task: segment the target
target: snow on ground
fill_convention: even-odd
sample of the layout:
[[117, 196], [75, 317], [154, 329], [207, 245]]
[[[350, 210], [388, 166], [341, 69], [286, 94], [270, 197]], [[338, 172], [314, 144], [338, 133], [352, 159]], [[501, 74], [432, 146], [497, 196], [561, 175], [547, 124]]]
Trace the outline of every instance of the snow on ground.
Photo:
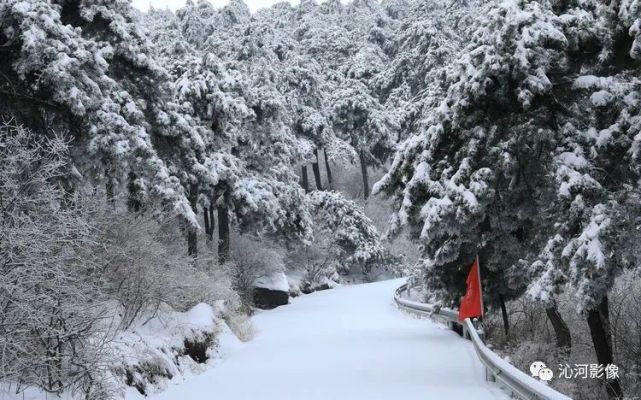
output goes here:
[[[154, 317], [144, 322], [140, 317], [136, 324], [123, 331], [118, 331], [110, 343], [109, 356], [112, 367], [118, 371], [117, 382], [113, 383], [116, 398], [120, 397], [117, 390], [123, 385], [125, 371], [128, 371], [130, 381], [148, 391], [161, 391], [169, 380], [163, 376], [171, 376], [178, 380], [184, 375], [188, 377], [205, 370], [207, 365], [197, 363], [189, 355], [183, 354], [186, 341], [210, 344], [203, 352], [213, 359], [219, 356], [214, 340], [216, 338], [219, 344], [231, 349], [238, 340], [219, 316], [223, 314], [224, 304], [221, 300], [213, 306], [202, 303], [185, 312], [177, 312], [165, 304], [161, 304]], [[65, 393], [59, 396], [30, 386], [17, 394], [15, 385], [1, 384], [0, 385], [0, 400], [71, 400], [85, 398], [77, 394]], [[125, 387], [127, 393], [138, 393], [134, 387]], [[150, 369], [157, 374], [152, 376], [147, 373]], [[115, 303], [112, 307], [118, 307]]]
[[205, 359], [216, 357], [215, 344], [215, 338], [222, 330], [224, 323], [219, 316], [224, 308], [221, 300], [213, 307], [202, 302], [186, 312], [175, 312], [169, 306], [162, 304], [155, 317], [144, 323], [138, 323], [125, 331], [119, 331], [111, 344], [114, 359], [113, 364], [118, 369], [121, 376], [127, 375], [132, 384], [141, 388], [146, 392], [162, 390], [166, 384], [164, 376], [179, 377], [192, 371], [202, 371], [205, 367], [186, 354], [186, 342], [206, 344], [206, 348], [197, 355]]
[[281, 272], [278, 272], [258, 277], [254, 283], [254, 287], [262, 288], [279, 291], [283, 291], [285, 292], [289, 291], [289, 283], [285, 273]]
[[0, 400], [73, 400], [71, 395], [67, 395], [59, 396], [52, 394], [47, 393], [41, 390], [34, 388], [28, 388], [20, 393], [15, 393], [15, 386], [8, 385], [3, 383], [0, 387]]
[[[484, 381], [484, 371], [470, 343], [438, 324], [413, 318], [396, 309], [392, 300], [393, 291], [403, 281], [393, 280], [377, 283], [341, 287], [296, 298], [290, 305], [260, 313], [253, 319], [258, 332], [254, 340], [246, 343], [221, 343], [222, 359], [215, 362], [203, 374], [190, 376], [182, 382], [175, 380], [169, 383], [166, 391], [149, 396], [148, 400], [197, 400], [201, 399], [266, 400], [331, 399], [335, 400], [448, 399], [472, 399], [476, 400], [509, 398], [498, 387]], [[127, 400], [139, 400], [143, 397], [131, 390]]]

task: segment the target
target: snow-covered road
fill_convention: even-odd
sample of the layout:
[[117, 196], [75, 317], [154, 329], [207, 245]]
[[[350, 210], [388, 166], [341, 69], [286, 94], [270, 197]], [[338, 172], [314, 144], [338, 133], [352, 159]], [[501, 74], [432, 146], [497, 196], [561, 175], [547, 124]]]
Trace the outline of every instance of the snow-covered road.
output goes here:
[[293, 299], [292, 304], [270, 311], [261, 312], [254, 319], [258, 333], [254, 339], [224, 352], [223, 359], [199, 375], [195, 375], [182, 382], [171, 382], [165, 391], [147, 398], [153, 400], [197, 400], [201, 399], [242, 400], [393, 400], [397, 399], [410, 400], [462, 400], [507, 399], [506, 395], [495, 386], [484, 381], [484, 372], [470, 344], [442, 326], [425, 320], [414, 319], [398, 310], [392, 300], [394, 289], [403, 282], [396, 280], [370, 284], [342, 287]]

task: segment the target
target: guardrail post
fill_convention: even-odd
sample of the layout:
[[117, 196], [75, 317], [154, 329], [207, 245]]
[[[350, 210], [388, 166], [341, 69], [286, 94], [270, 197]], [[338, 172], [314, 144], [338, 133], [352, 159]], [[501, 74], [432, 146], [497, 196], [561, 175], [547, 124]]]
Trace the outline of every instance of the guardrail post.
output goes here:
[[494, 375], [490, 369], [486, 367], [485, 369], [486, 381], [492, 382], [496, 382], [496, 379]]
[[476, 330], [479, 337], [484, 344], [485, 342], [485, 335], [482, 323], [476, 318], [475, 317], [472, 321], [473, 325]]
[[464, 336], [463, 327], [461, 324], [455, 321], [448, 321], [447, 324], [449, 328], [455, 332], [460, 336]]
[[496, 382], [496, 378], [493, 371], [489, 368], [490, 367], [485, 366], [485, 380], [489, 382]]

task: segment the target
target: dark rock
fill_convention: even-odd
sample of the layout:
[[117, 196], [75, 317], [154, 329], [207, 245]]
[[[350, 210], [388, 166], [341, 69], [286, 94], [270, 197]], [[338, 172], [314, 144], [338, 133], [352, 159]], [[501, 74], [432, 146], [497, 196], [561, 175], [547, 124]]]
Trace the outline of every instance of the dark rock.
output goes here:
[[312, 286], [308, 283], [306, 283], [301, 286], [301, 292], [305, 294], [309, 294], [312, 293], [316, 291], [320, 291], [327, 290], [331, 288], [329, 284], [325, 283], [313, 286]]
[[287, 291], [282, 291], [256, 287], [254, 290], [254, 305], [261, 309], [271, 309], [275, 308], [279, 306], [288, 304], [289, 300], [289, 295]]
[[184, 340], [184, 349], [183, 354], [189, 356], [198, 363], [203, 363], [207, 362], [208, 358], [207, 352], [209, 348], [213, 346], [215, 338], [213, 333], [208, 333], [197, 339], [195, 338]]

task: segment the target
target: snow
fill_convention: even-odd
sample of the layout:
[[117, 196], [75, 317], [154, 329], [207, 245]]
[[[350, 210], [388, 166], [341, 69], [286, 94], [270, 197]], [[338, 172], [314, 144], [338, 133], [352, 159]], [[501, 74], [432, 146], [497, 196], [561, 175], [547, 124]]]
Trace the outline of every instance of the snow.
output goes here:
[[561, 164], [569, 166], [576, 169], [585, 168], [588, 166], [588, 162], [583, 156], [570, 152], [563, 152], [556, 157]]
[[277, 272], [272, 274], [263, 276], [257, 278], [255, 282], [255, 286], [259, 288], [263, 288], [271, 290], [282, 291], [286, 292], [289, 291], [289, 285], [288, 280], [286, 276], [283, 272]]
[[[470, 343], [444, 327], [429, 321], [415, 319], [398, 310], [393, 304], [393, 291], [402, 283], [401, 279], [355, 286], [345, 286], [296, 298], [291, 305], [258, 314], [253, 320], [258, 334], [251, 342], [235, 344], [231, 350], [222, 342], [222, 360], [213, 364], [206, 372], [191, 377], [185, 382], [171, 382], [166, 391], [148, 396], [148, 400], [194, 400], [212, 398], [243, 400], [322, 399], [374, 400], [379, 399], [471, 399], [480, 400], [509, 398], [498, 387], [484, 380], [484, 371]], [[130, 391], [127, 400], [141, 400], [142, 396]]]
[[471, 191], [463, 189], [462, 192], [462, 196], [469, 204], [470, 208], [478, 207], [479, 204], [476, 197]]
[[[213, 306], [202, 303], [198, 304], [186, 312], [177, 312], [166, 305], [162, 304], [155, 316], [147, 321], [140, 321], [126, 330], [117, 332], [110, 346], [116, 370], [127, 371], [133, 382], [144, 387], [146, 392], [161, 392], [167, 384], [168, 380], [160, 376], [156, 376], [151, 380], [145, 375], [152, 365], [157, 371], [163, 371], [176, 379], [182, 376], [190, 376], [192, 372], [202, 372], [205, 368], [186, 355], [182, 354], [186, 341], [207, 342], [206, 338], [211, 335], [217, 338], [226, 327], [219, 315], [223, 313], [224, 303], [220, 301]], [[213, 358], [217, 357], [216, 341], [213, 341], [207, 351], [208, 357]], [[138, 392], [132, 387], [128, 392]]]
[[607, 105], [612, 101], [613, 97], [611, 93], [606, 90], [601, 90], [597, 92], [596, 92], [591, 95], [590, 99], [593, 105], [601, 107]]
[[[168, 8], [172, 10], [176, 10], [179, 9], [185, 5], [185, 0], [133, 0], [132, 4], [139, 9], [143, 11], [147, 11], [152, 7], [159, 9]], [[278, 3], [278, 0], [246, 0], [247, 7], [253, 12], [255, 12], [261, 9], [270, 7], [274, 4]], [[230, 0], [211, 0], [210, 3], [216, 7], [222, 7], [229, 4]], [[290, 0], [289, 3], [295, 5], [300, 2], [296, 0]]]
[[31, 4], [30, 6], [29, 2], [24, 1], [15, 4], [12, 9], [13, 12], [17, 13], [24, 14], [28, 13], [31, 9]]
[[72, 395], [67, 393], [60, 395], [49, 393], [36, 388], [31, 387], [17, 394], [15, 392], [15, 386], [11, 386], [3, 383], [0, 387], [0, 400], [73, 400]]
[[573, 88], [579, 89], [602, 88], [613, 86], [614, 82], [613, 78], [605, 77], [599, 77], [591, 75], [578, 76], [573, 84]]
[[[110, 349], [116, 369], [129, 370], [135, 382], [143, 382], [147, 391], [161, 391], [166, 385], [168, 380], [156, 376], [156, 381], [150, 382], [140, 375], [134, 366], [151, 365], [168, 372], [178, 381], [182, 376], [191, 377], [193, 372], [202, 372], [204, 368], [186, 356], [177, 354], [178, 350], [183, 348], [185, 340], [192, 340], [207, 334], [216, 334], [217, 345], [231, 350], [240, 342], [217, 315], [221, 314], [224, 306], [222, 300], [213, 306], [201, 302], [186, 312], [178, 312], [163, 304], [157, 311], [157, 315], [145, 322], [141, 321], [128, 329], [117, 333], [110, 344]], [[16, 394], [16, 386], [0, 383], [0, 400], [77, 400], [82, 396], [66, 393], [59, 395], [48, 393], [31, 386]], [[134, 387], [126, 387], [126, 398], [143, 398]], [[208, 350], [210, 358], [218, 358], [219, 350], [214, 346]], [[123, 377], [117, 376], [118, 381]]]
[[[198, 304], [186, 312], [173, 311], [169, 306], [162, 304], [156, 316], [148, 321], [143, 321], [127, 330], [118, 332], [114, 344], [133, 348], [148, 347], [163, 352], [172, 348], [180, 348], [185, 340], [208, 332], [216, 332], [219, 328], [219, 319], [216, 315], [222, 313], [223, 304], [218, 302], [215, 310], [212, 306], [202, 303]], [[137, 356], [136, 352], [122, 351], [122, 354], [133, 354]]]

